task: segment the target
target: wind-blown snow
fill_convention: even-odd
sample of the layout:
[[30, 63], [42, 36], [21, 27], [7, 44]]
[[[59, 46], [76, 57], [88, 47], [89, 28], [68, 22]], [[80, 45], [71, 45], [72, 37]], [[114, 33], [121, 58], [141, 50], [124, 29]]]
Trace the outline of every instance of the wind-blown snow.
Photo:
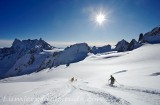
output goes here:
[[[159, 105], [160, 101], [160, 75], [152, 75], [159, 72], [160, 65], [160, 58], [159, 54], [160, 50], [160, 44], [156, 44], [152, 45], [150, 44], [146, 44], [141, 47], [136, 49], [132, 51], [118, 53], [114, 52], [107, 53], [94, 55], [90, 53], [87, 58], [80, 62], [72, 64], [68, 67], [64, 66], [60, 66], [56, 68], [45, 69], [37, 73], [15, 77], [5, 78], [7, 79], [0, 80], [0, 100], [1, 104], [6, 105], [58, 105], [93, 105], [154, 105]], [[117, 81], [114, 87], [108, 86], [108, 80], [110, 77], [110, 75], [113, 75]], [[32, 98], [27, 100], [14, 101], [15, 98], [23, 98], [21, 99]], [[78, 81], [70, 82], [71, 77], [75, 77]], [[9, 99], [14, 99], [10, 101]]]

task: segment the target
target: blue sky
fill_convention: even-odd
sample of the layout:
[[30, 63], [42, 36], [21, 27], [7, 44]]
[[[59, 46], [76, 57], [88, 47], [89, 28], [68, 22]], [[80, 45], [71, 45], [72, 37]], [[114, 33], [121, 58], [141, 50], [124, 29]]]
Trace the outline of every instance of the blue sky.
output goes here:
[[[0, 0], [0, 46], [9, 46], [15, 38], [24, 39], [35, 39], [35, 38], [39, 39], [40, 37], [46, 41], [52, 44], [58, 45], [70, 44], [78, 42], [86, 42], [97, 45], [101, 45], [110, 43], [112, 44], [122, 39], [125, 39], [129, 41], [133, 38], [137, 39], [140, 33], [144, 33], [149, 31], [160, 24], [160, 1], [158, 0]], [[105, 13], [107, 19], [102, 26], [98, 26], [94, 20], [95, 16], [94, 14], [101, 11]]]

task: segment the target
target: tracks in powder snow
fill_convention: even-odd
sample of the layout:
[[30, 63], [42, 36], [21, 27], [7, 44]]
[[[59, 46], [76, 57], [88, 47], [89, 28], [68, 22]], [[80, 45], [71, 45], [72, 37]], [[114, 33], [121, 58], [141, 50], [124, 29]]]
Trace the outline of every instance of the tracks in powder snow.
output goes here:
[[112, 95], [109, 93], [104, 92], [100, 91], [96, 91], [90, 90], [80, 89], [80, 90], [91, 93], [95, 95], [103, 98], [108, 102], [111, 104], [118, 105], [130, 105], [130, 102], [127, 101], [121, 98], [115, 97], [117, 96]]
[[[159, 105], [160, 101], [160, 91], [151, 89], [147, 89], [138, 87], [125, 86], [115, 87], [106, 86], [105, 89], [105, 90], [110, 91], [117, 96], [119, 96], [125, 98], [126, 98], [127, 95], [127, 100], [133, 104], [149, 105]], [[117, 94], [118, 93], [120, 94]]]
[[44, 89], [44, 91], [42, 92], [34, 92], [36, 93], [35, 96], [38, 100], [33, 101], [35, 102], [30, 103], [28, 104], [37, 105], [56, 105], [60, 102], [63, 101], [64, 98], [68, 96], [67, 95], [71, 94], [74, 90], [74, 87], [73, 87], [66, 82], [65, 83], [63, 82], [61, 83], [51, 84], [49, 85], [53, 88], [49, 89]]
[[122, 86], [118, 87], [114, 87], [121, 90], [132, 91], [137, 92], [146, 93], [152, 95], [150, 94], [160, 96], [160, 92], [156, 90], [150, 90], [152, 89], [148, 90], [150, 89], [145, 89], [132, 87], [127, 86], [129, 87], [125, 86]]
[[[129, 105], [131, 104], [127, 101], [121, 98], [117, 97], [99, 89], [93, 88], [86, 86], [85, 87], [86, 83], [75, 83], [65, 82], [62, 87], [58, 89], [55, 88], [55, 89], [48, 91], [48, 93], [46, 94], [41, 94], [41, 98], [44, 99], [40, 102], [34, 102], [31, 104], [38, 105], [57, 105], [57, 104], [61, 105], [72, 104], [77, 105], [75, 104], [86, 105], [94, 105], [92, 104], [101, 105]], [[40, 97], [40, 94], [39, 95]]]
[[41, 99], [42, 100], [35, 101], [28, 104], [37, 105], [78, 105], [76, 104], [83, 105], [133, 105], [137, 104], [146, 105], [159, 105], [160, 101], [160, 92], [158, 91], [153, 90], [136, 88], [132, 87], [125, 87], [127, 86], [119, 87], [113, 87], [105, 86], [105, 87], [101, 89], [88, 86], [87, 83], [78, 81], [73, 83], [64, 81], [59, 84], [60, 85], [52, 84], [49, 87], [51, 88], [43, 89], [41, 90], [40, 88], [35, 90], [34, 92], [34, 96]]

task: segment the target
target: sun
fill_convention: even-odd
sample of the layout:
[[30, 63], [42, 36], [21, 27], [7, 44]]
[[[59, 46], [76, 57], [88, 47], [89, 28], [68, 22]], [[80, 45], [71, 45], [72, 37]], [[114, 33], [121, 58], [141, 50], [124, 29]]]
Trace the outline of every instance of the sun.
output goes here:
[[100, 25], [102, 25], [106, 19], [105, 14], [100, 13], [96, 15], [95, 21]]
[[102, 27], [102, 28], [107, 26], [110, 21], [111, 11], [109, 9], [105, 9], [101, 7], [102, 8], [99, 8], [93, 9], [90, 15], [90, 20], [93, 24], [94, 22], [95, 27], [98, 27], [96, 26], [101, 27]]

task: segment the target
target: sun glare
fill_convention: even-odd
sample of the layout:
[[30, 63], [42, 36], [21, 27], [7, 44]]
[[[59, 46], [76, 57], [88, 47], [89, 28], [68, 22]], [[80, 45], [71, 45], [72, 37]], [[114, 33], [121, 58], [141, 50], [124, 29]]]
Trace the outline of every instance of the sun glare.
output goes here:
[[100, 13], [96, 15], [96, 19], [95, 19], [98, 24], [101, 25], [103, 24], [106, 19], [105, 15], [101, 13]]

